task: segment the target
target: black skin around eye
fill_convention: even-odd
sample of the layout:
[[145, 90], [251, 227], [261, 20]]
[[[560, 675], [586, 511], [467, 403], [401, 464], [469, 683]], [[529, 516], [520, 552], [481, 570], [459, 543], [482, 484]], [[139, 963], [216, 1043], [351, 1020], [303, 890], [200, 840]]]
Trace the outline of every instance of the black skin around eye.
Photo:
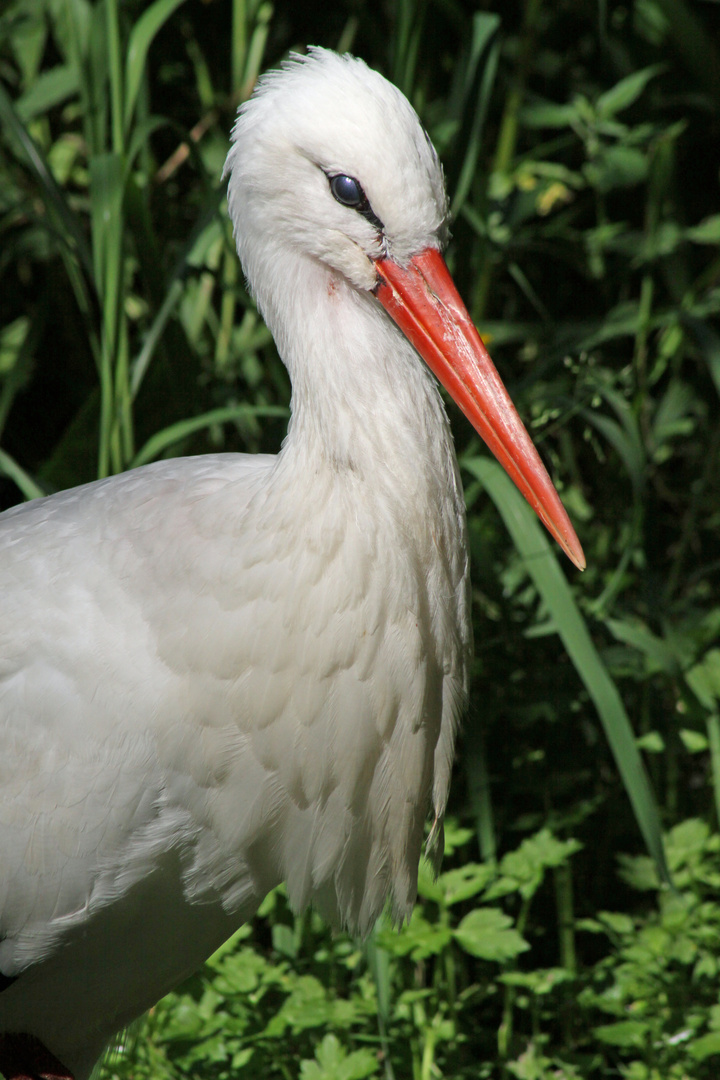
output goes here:
[[359, 181], [352, 177], [344, 174], [328, 175], [331, 192], [334, 198], [342, 205], [355, 210], [382, 233], [384, 227], [381, 221], [374, 213]]

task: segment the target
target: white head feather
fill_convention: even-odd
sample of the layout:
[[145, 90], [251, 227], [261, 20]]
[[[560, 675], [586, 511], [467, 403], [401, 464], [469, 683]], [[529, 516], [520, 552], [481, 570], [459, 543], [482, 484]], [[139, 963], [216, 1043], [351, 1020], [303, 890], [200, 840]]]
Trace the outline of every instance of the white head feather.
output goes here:
[[[251, 99], [241, 107], [233, 132], [233, 145], [227, 159], [229, 209], [235, 226], [240, 258], [257, 294], [260, 307], [264, 307], [263, 285], [266, 278], [257, 262], [272, 238], [334, 268], [357, 288], [372, 291], [377, 279], [371, 259], [386, 254], [402, 264], [423, 248], [443, 246], [447, 205], [441, 167], [435, 151], [410, 104], [400, 91], [361, 60], [313, 47], [306, 56], [294, 55], [279, 68], [262, 76]], [[383, 224], [383, 232], [351, 208], [341, 205], [332, 196], [328, 178], [339, 173], [358, 179], [376, 216]]]

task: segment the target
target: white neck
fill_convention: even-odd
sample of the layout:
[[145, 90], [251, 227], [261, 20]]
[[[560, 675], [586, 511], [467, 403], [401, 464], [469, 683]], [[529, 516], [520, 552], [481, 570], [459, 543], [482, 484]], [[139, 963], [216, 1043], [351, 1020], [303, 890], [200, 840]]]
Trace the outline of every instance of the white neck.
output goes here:
[[281, 457], [295, 459], [308, 475], [323, 462], [339, 473], [352, 472], [357, 480], [403, 492], [412, 505], [435, 498], [446, 503], [455, 486], [452, 480], [456, 470], [451, 433], [437, 386], [417, 354], [371, 294], [359, 291], [326, 265], [298, 253], [292, 257], [283, 251], [283, 279], [272, 278], [276, 288], [261, 292], [257, 300], [289, 371], [293, 385], [292, 417]]

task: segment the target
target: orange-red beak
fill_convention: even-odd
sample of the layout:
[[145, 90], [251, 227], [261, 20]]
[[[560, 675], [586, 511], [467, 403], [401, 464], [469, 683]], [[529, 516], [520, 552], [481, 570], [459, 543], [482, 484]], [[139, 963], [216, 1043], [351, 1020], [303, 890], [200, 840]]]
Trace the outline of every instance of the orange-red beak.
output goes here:
[[551, 480], [491, 360], [438, 251], [428, 248], [403, 267], [389, 259], [377, 259], [378, 285], [375, 294], [391, 316], [462, 410], [555, 539], [574, 564], [581, 570], [586, 566], [583, 550]]

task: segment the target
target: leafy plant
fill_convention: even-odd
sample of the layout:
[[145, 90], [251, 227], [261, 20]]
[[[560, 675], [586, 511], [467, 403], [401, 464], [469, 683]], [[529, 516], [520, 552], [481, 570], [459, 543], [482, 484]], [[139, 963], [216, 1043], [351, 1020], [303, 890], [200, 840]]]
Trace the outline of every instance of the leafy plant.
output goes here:
[[[233, 114], [262, 68], [307, 42], [354, 49], [409, 94], [442, 156], [454, 214], [448, 261], [513, 395], [554, 475], [586, 548], [588, 571], [569, 580], [459, 414], [452, 417], [467, 490], [477, 667], [459, 752], [445, 865], [437, 882], [423, 869], [417, 913], [400, 932], [383, 924], [366, 944], [332, 936], [312, 912], [296, 919], [280, 891], [190, 982], [159, 1004], [103, 1067], [106, 1077], [409, 1077], [627, 1078], [705, 1080], [717, 1074], [718, 818], [720, 814], [720, 472], [720, 214], [720, 69], [717, 6], [677, 0], [634, 0], [627, 4], [448, 4], [401, 0], [382, 9], [354, 0], [323, 8], [289, 3], [102, 0], [10, 2], [0, 11], [0, 495], [5, 505], [175, 452], [276, 449], [287, 413], [288, 378], [243, 286], [218, 183]], [[641, 846], [635, 816], [659, 864], [661, 821], [674, 891], [662, 884]], [[660, 810], [656, 816], [640, 762], [644, 760]]]

